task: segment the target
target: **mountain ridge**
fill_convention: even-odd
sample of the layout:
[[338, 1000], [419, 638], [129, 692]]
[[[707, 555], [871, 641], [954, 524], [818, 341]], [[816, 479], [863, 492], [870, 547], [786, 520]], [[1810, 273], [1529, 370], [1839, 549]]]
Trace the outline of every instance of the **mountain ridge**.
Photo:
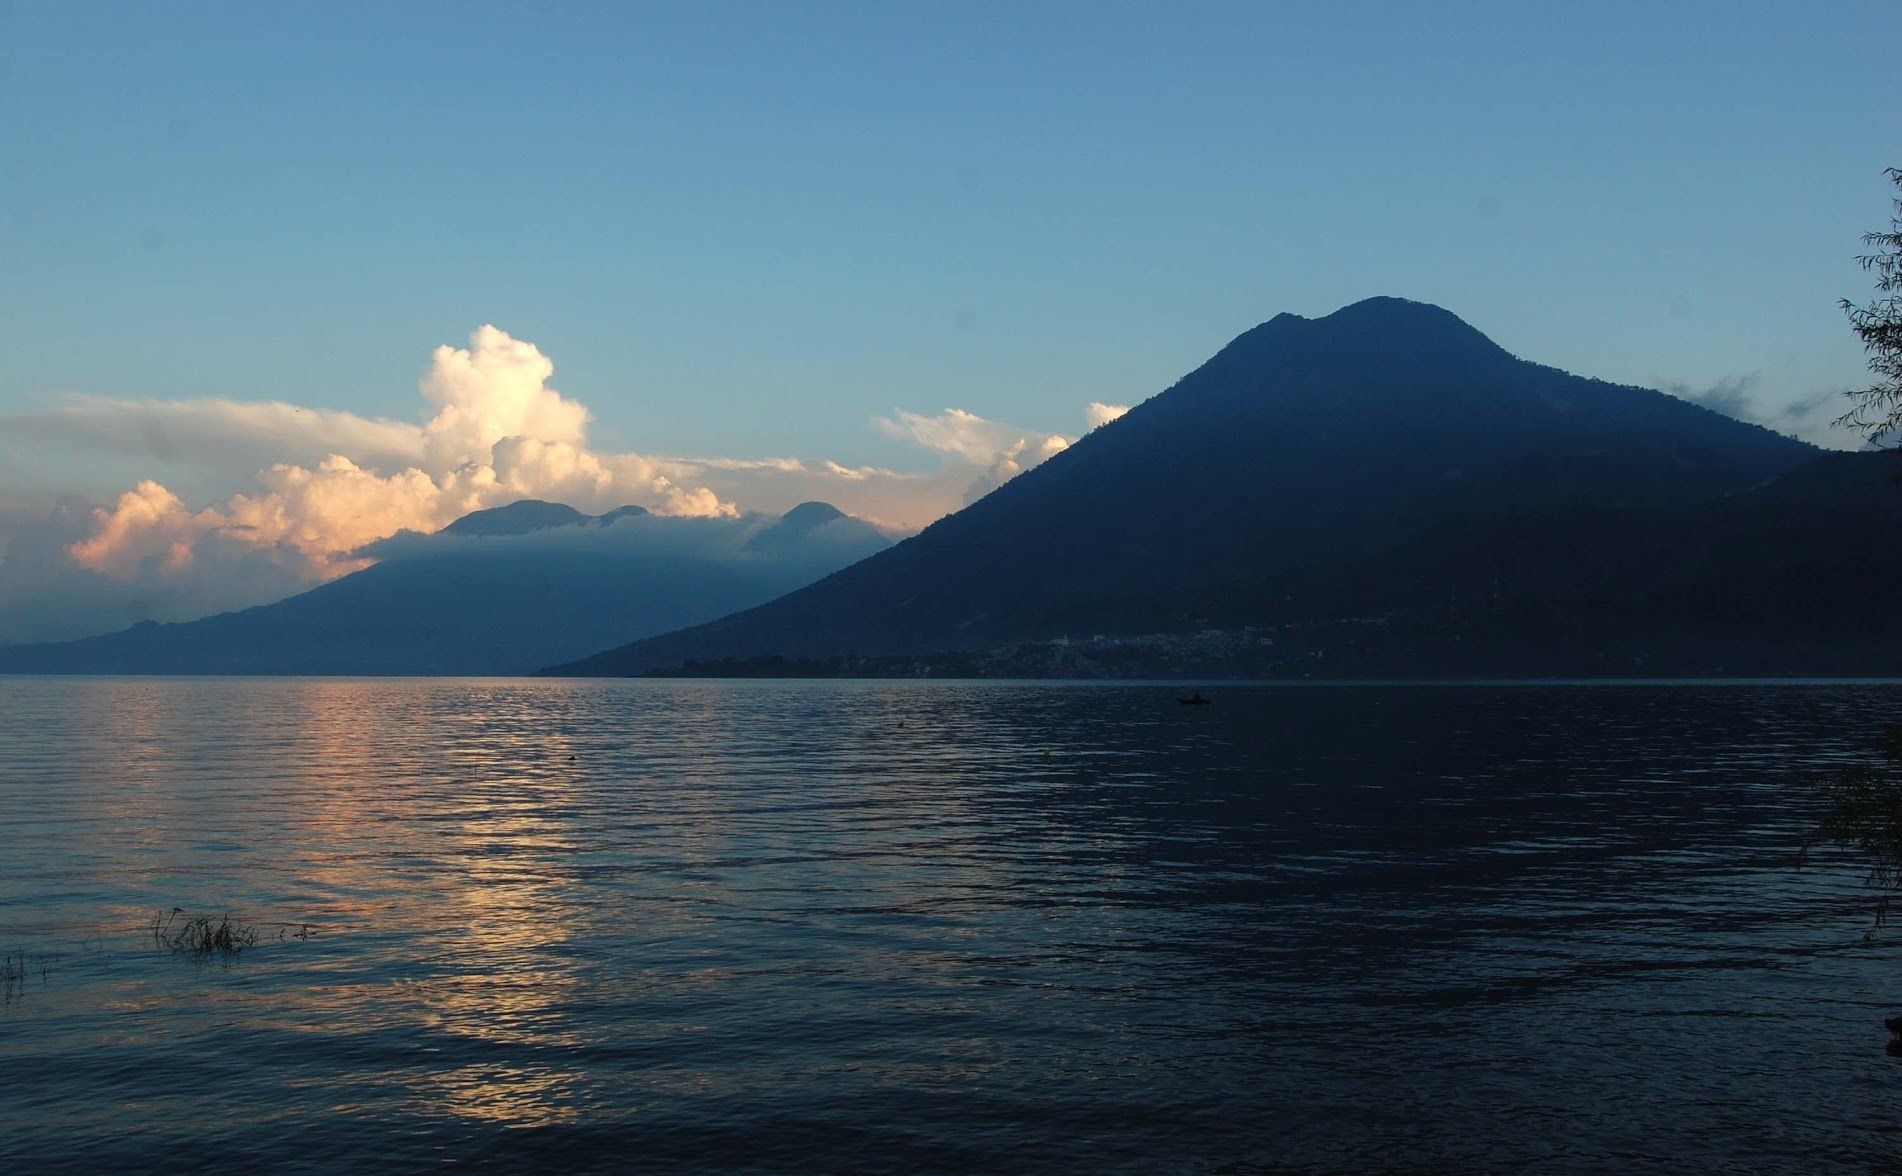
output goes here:
[[818, 524], [809, 513], [790, 527], [770, 515], [737, 521], [663, 518], [630, 506], [592, 517], [563, 504], [528, 500], [470, 514], [432, 534], [399, 533], [362, 549], [380, 562], [279, 601], [174, 624], [149, 623], [76, 641], [0, 646], [0, 673], [286, 674], [523, 674], [564, 655], [576, 656], [611, 642], [692, 623], [762, 602], [888, 544], [870, 525], [842, 514]]
[[694, 659], [879, 655], [978, 648], [1072, 632], [1139, 631], [1246, 623], [1273, 613], [1278, 600], [1325, 573], [1377, 558], [1439, 519], [1568, 508], [1647, 509], [1709, 503], [1771, 482], [1819, 454], [1814, 447], [1652, 390], [1597, 381], [1517, 358], [1443, 307], [1377, 297], [1315, 319], [1281, 314], [1243, 333], [1173, 385], [983, 498], [885, 552], [759, 608], [550, 668], [548, 673], [640, 673]]

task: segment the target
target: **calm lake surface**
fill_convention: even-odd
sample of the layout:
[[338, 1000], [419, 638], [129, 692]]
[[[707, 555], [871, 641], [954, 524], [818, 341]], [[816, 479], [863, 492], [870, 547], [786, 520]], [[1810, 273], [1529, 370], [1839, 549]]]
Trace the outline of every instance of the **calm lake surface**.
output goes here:
[[[1872, 901], [1848, 863], [1792, 871], [1790, 857], [1815, 805], [1795, 776], [1868, 751], [1879, 723], [1902, 717], [1897, 685], [1215, 686], [1212, 707], [1179, 707], [1171, 685], [0, 678], [0, 945], [31, 964], [0, 1013], [0, 1158], [19, 1172], [188, 1169], [358, 1171], [372, 1166], [1103, 1171], [1604, 1168], [1873, 1169], [1902, 1162], [1902, 1059], [1887, 1056], [1880, 1019], [1902, 1010], [1902, 931], [1865, 943]], [[152, 945], [151, 918], [175, 907], [263, 924], [263, 940], [231, 961], [193, 961]], [[312, 937], [277, 939], [278, 924], [310, 924]]]

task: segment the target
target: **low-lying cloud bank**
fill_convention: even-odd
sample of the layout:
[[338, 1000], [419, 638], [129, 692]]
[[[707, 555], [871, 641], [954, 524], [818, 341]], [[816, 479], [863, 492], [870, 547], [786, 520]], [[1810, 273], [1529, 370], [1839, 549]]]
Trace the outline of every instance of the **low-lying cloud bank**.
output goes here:
[[1765, 426], [1779, 432], [1828, 447], [1840, 446], [1844, 435], [1833, 423], [1845, 406], [1842, 391], [1823, 391], [1791, 401], [1769, 401], [1760, 396], [1762, 374], [1754, 372], [1745, 375], [1723, 378], [1707, 386], [1699, 387], [1681, 382], [1668, 382], [1661, 386], [1665, 392], [1734, 419]]
[[[292, 405], [211, 399], [152, 402], [79, 396], [54, 409], [0, 418], [0, 438], [222, 471], [250, 470], [235, 493], [195, 505], [157, 479], [143, 479], [104, 506], [64, 498], [50, 514], [0, 513], [6, 552], [0, 560], [0, 641], [51, 640], [107, 631], [141, 619], [178, 620], [268, 601], [367, 565], [376, 542], [403, 532], [429, 533], [472, 511], [528, 498], [560, 501], [592, 513], [629, 503], [675, 518], [738, 518], [744, 509], [777, 514], [799, 501], [821, 499], [896, 533], [917, 529], [1069, 446], [1070, 437], [1022, 430], [954, 408], [930, 417], [901, 410], [873, 422], [881, 431], [942, 455], [942, 468], [922, 475], [809, 459], [680, 458], [594, 451], [588, 444], [589, 409], [550, 386], [555, 366], [534, 344], [485, 325], [462, 347], [438, 346], [419, 386], [430, 413], [420, 424]], [[1092, 429], [1120, 415], [1122, 407], [1092, 402], [1084, 415]]]
[[354, 554], [381, 562], [465, 556], [531, 556], [544, 553], [617, 554], [732, 564], [811, 564], [834, 568], [890, 545], [890, 539], [866, 521], [844, 515], [810, 526], [794, 526], [778, 515], [669, 516], [635, 514], [606, 521], [590, 518], [578, 523], [506, 535], [403, 531], [365, 545]]

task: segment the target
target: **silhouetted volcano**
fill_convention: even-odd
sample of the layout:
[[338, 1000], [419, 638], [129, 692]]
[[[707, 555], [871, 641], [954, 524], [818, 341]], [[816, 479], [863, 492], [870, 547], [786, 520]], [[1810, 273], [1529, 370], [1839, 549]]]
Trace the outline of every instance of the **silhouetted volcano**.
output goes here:
[[[853, 537], [875, 536], [877, 531], [864, 521], [852, 518], [830, 504], [810, 501], [799, 504], [775, 521], [762, 527], [747, 540], [747, 550], [766, 554], [795, 549], [812, 541], [816, 534], [822, 534], [835, 540], [853, 541]], [[880, 542], [878, 548], [888, 545]]]
[[[516, 535], [593, 520], [593, 516], [588, 516], [568, 505], [530, 499], [525, 499], [500, 507], [474, 511], [452, 522], [443, 528], [444, 533], [474, 536]], [[614, 514], [629, 512], [644, 514], [648, 512], [637, 506], [618, 507]]]
[[465, 516], [434, 535], [400, 534], [364, 549], [378, 564], [280, 602], [179, 624], [145, 623], [120, 632], [62, 643], [0, 647], [0, 672], [154, 673], [518, 674], [616, 642], [692, 624], [772, 598], [889, 545], [874, 528], [817, 503], [783, 519], [660, 519], [633, 505], [591, 517], [562, 504], [527, 500]]
[[845, 513], [830, 504], [816, 501], [808, 501], [799, 504], [784, 514], [779, 522], [781, 527], [802, 533], [846, 517]]
[[1283, 314], [1245, 333], [1180, 382], [974, 504], [885, 552], [764, 607], [562, 667], [570, 673], [632, 673], [693, 659], [898, 653], [978, 647], [1065, 634], [1152, 632], [1257, 623], [1275, 616], [1292, 594], [1399, 549], [1445, 519], [1482, 519], [1564, 508], [1659, 509], [1706, 503], [1766, 483], [1817, 455], [1813, 447], [1651, 390], [1603, 383], [1520, 360], [1441, 307], [1377, 297], [1314, 320]]

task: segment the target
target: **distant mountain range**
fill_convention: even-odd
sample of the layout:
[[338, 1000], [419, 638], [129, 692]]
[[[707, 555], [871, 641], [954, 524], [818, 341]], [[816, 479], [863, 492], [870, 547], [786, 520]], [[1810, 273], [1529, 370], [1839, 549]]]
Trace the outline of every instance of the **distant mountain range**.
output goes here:
[[631, 505], [594, 517], [558, 503], [527, 500], [465, 516], [433, 535], [401, 534], [365, 548], [375, 565], [276, 603], [178, 624], [142, 623], [124, 631], [76, 641], [0, 647], [0, 672], [203, 674], [405, 674], [514, 675], [624, 641], [697, 623], [773, 598], [890, 545], [876, 529], [823, 503], [807, 503], [782, 516], [740, 520], [663, 518]]
[[1516, 358], [1443, 308], [1378, 297], [1314, 320], [1284, 314], [1245, 333], [1176, 385], [920, 535], [767, 604], [550, 669], [563, 674], [639, 674], [692, 663], [713, 669], [767, 661], [925, 658], [1073, 636], [1244, 630], [1281, 633], [1255, 642], [1264, 673], [1392, 675], [1902, 671], [1902, 631], [1888, 598], [1902, 566], [1902, 497], [1883, 455], [1832, 454], [1655, 391], [1586, 379]]
[[518, 535], [567, 526], [607, 526], [621, 519], [643, 516], [651, 513], [637, 505], [626, 505], [593, 517], [565, 504], [526, 499], [500, 507], [472, 512], [450, 523], [442, 529], [442, 534], [466, 536], [499, 536]]

